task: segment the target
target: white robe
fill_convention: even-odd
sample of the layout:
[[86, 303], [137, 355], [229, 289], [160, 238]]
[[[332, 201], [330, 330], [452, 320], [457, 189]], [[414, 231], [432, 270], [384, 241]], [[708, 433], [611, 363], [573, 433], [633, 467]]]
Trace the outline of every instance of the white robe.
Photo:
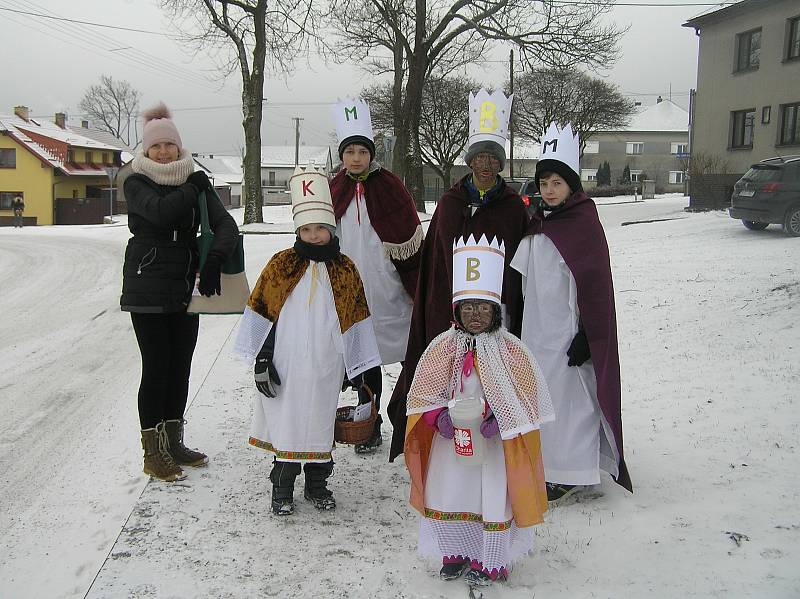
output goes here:
[[[343, 340], [336, 311], [329, 277], [324, 263], [311, 262], [303, 276], [287, 298], [280, 312], [275, 341], [274, 364], [282, 383], [277, 389], [276, 398], [267, 398], [256, 390], [250, 444], [274, 452], [278, 461], [313, 462], [326, 462], [330, 460], [333, 444], [335, 415], [345, 368]], [[317, 275], [316, 285], [312, 285], [315, 268]]]
[[[446, 439], [437, 433], [434, 437], [426, 476], [424, 501], [427, 517], [420, 517], [419, 553], [437, 558], [459, 556], [480, 562], [488, 570], [506, 568], [520, 557], [527, 554], [534, 546], [533, 527], [518, 528], [514, 522], [510, 499], [508, 495], [504, 449], [499, 434], [486, 440], [484, 463], [478, 466], [466, 465], [456, 458], [453, 439]], [[463, 379], [465, 389], [457, 391], [456, 396], [474, 396], [486, 399], [477, 373], [474, 369], [469, 377]], [[471, 519], [464, 518], [464, 514], [471, 514]]]
[[617, 477], [617, 471], [610, 428], [604, 421], [597, 399], [597, 382], [591, 359], [578, 367], [568, 367], [566, 353], [578, 328], [580, 315], [577, 303], [577, 288], [575, 279], [557, 248], [545, 234], [524, 237], [510, 265], [522, 274], [523, 282], [524, 309], [522, 327], [522, 340], [529, 348], [538, 362], [548, 386], [556, 416], [554, 421], [541, 425], [541, 444], [545, 478], [549, 482], [573, 485], [599, 485], [601, 467]]
[[338, 224], [337, 231], [340, 242], [341, 252], [351, 258], [356, 265], [363, 283], [381, 358], [383, 365], [404, 361], [407, 344], [413, 307], [412, 300], [404, 288], [398, 272], [385, 252], [383, 244], [370, 222], [364, 197], [355, 195]]

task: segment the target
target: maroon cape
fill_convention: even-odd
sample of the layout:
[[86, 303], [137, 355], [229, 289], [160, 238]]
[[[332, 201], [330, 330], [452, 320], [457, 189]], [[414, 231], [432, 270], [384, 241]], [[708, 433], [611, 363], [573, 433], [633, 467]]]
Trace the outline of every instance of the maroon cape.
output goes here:
[[[388, 170], [381, 168], [370, 174], [363, 183], [366, 206], [370, 221], [380, 240], [387, 243], [400, 244], [407, 242], [413, 237], [420, 222], [415, 203], [401, 180]], [[355, 194], [356, 182], [343, 169], [329, 182], [336, 220], [340, 220], [346, 211]], [[406, 259], [390, 258], [401, 279], [402, 284], [411, 298], [415, 297], [421, 251], [417, 251]]]
[[387, 411], [394, 428], [390, 454], [390, 462], [403, 452], [406, 423], [406, 398], [420, 357], [432, 339], [449, 328], [453, 319], [452, 304], [452, 277], [453, 243], [456, 238], [471, 234], [478, 238], [484, 233], [489, 238], [498, 237], [505, 242], [505, 265], [502, 300], [505, 305], [508, 329], [518, 336], [521, 329], [522, 303], [520, 274], [508, 266], [523, 236], [529, 220], [527, 211], [519, 195], [510, 187], [504, 183], [497, 196], [481, 206], [470, 216], [469, 196], [464, 184], [465, 176], [441, 197], [434, 213], [423, 245], [419, 277], [412, 316], [407, 350], [403, 368], [395, 386]]
[[632, 485], [623, 456], [620, 371], [614, 294], [608, 246], [595, 204], [585, 192], [577, 192], [568, 199], [565, 206], [544, 218], [541, 210], [533, 216], [527, 231], [529, 235], [544, 234], [553, 242], [569, 268], [577, 285], [577, 300], [581, 319], [590, 347], [591, 357], [597, 380], [598, 402], [605, 418], [611, 428], [620, 458], [617, 483], [632, 492]]

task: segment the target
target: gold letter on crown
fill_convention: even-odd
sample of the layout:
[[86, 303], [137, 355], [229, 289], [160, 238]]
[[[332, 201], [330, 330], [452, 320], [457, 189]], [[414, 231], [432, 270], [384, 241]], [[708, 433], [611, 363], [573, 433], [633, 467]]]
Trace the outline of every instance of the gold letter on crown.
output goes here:
[[476, 281], [480, 279], [480, 273], [478, 269], [480, 265], [480, 259], [473, 257], [468, 257], [466, 263], [467, 261], [466, 270], [466, 281]]
[[485, 101], [481, 104], [480, 125], [480, 132], [493, 132], [497, 130], [498, 126], [498, 120], [496, 114], [496, 104], [490, 101]]

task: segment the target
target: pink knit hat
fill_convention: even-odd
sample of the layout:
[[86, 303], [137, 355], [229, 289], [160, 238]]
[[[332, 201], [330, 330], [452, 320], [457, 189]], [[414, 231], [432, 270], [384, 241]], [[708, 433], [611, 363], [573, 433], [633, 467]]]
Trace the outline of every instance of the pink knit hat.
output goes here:
[[176, 145], [180, 151], [183, 147], [180, 135], [172, 119], [172, 115], [166, 105], [162, 101], [159, 104], [147, 110], [143, 114], [144, 123], [143, 130], [143, 148], [145, 155], [152, 146], [159, 143], [172, 143]]

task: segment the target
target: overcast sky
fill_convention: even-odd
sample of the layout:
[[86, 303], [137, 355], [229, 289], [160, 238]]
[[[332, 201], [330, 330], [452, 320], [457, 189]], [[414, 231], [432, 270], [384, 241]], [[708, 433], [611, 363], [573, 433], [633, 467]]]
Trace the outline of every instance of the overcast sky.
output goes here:
[[[0, 81], [0, 114], [12, 114], [14, 105], [27, 105], [35, 116], [51, 119], [56, 111], [66, 112], [71, 122], [81, 121], [79, 102], [87, 87], [97, 82], [102, 73], [128, 81], [141, 92], [143, 108], [163, 99], [172, 109], [186, 147], [197, 152], [236, 153], [242, 144], [239, 73], [220, 80], [211, 58], [204, 54], [196, 55], [171, 37], [88, 26], [16, 13], [8, 9], [170, 34], [170, 24], [153, 0], [0, 0]], [[681, 27], [686, 20], [710, 9], [699, 0], [696, 6], [668, 6], [672, 4], [687, 4], [686, 0], [624, 0], [629, 3], [661, 4], [665, 7], [616, 6], [611, 17], [618, 25], [631, 27], [620, 41], [621, 58], [605, 76], [626, 94], [646, 105], [654, 104], [659, 94], [687, 107], [689, 89], [696, 86], [697, 40], [693, 30]], [[314, 56], [297, 62], [295, 70], [287, 79], [274, 77], [266, 82], [263, 139], [265, 145], [294, 145], [294, 117], [301, 117], [301, 144], [327, 144], [334, 128], [327, 105], [346, 95], [357, 94], [368, 78], [353, 65], [326, 64]], [[508, 76], [508, 66], [496, 61], [488, 69], [469, 72], [470, 76], [486, 85], [500, 86]], [[508, 57], [508, 48], [496, 50], [495, 57]]]

